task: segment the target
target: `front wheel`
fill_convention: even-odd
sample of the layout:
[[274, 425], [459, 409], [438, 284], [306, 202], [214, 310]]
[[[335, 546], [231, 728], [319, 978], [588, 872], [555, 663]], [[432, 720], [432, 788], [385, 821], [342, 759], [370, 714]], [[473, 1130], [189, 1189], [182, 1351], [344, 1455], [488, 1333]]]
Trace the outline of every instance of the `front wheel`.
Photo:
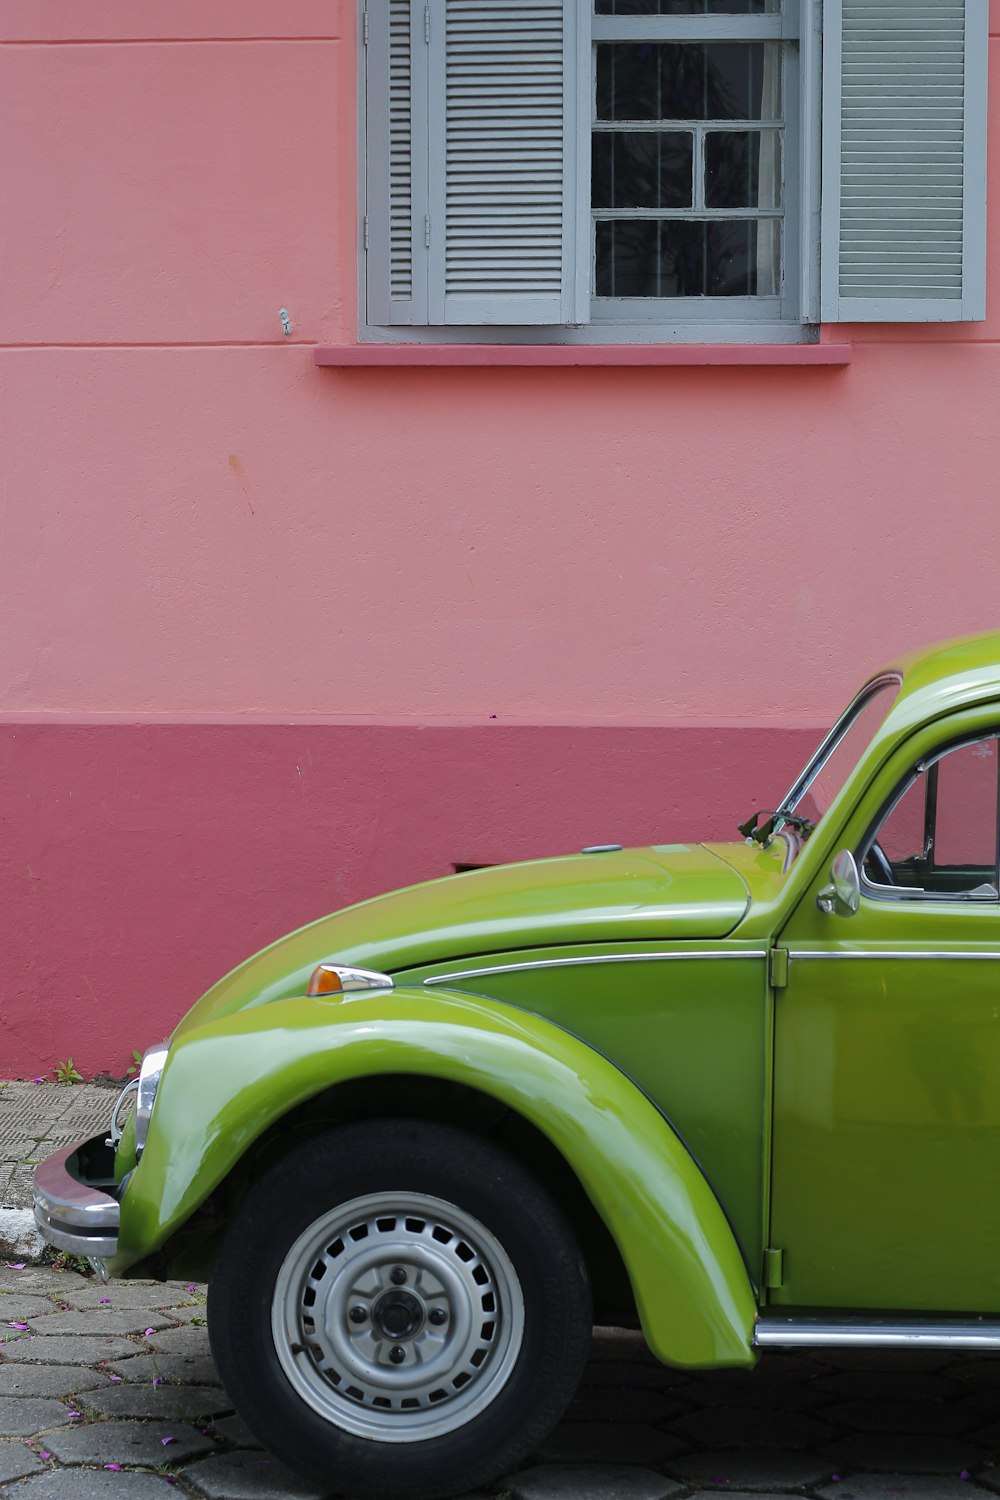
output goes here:
[[286, 1462], [336, 1491], [414, 1500], [472, 1489], [510, 1470], [550, 1432], [576, 1388], [586, 1354], [591, 1322], [589, 1291], [580, 1252], [560, 1211], [532, 1176], [492, 1143], [447, 1126], [402, 1120], [344, 1126], [298, 1147], [255, 1185], [230, 1225], [210, 1286], [208, 1319], [213, 1351], [227, 1390], [247, 1424]]

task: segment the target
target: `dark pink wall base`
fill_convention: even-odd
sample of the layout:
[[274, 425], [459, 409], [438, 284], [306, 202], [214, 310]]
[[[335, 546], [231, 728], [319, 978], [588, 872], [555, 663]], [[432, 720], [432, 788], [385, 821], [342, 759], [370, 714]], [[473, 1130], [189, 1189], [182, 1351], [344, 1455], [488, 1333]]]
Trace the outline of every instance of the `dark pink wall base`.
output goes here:
[[71, 1053], [82, 1073], [124, 1074], [132, 1052], [162, 1038], [192, 1001], [231, 966], [284, 932], [357, 899], [403, 884], [451, 873], [455, 863], [489, 863], [569, 852], [594, 842], [640, 843], [736, 837], [735, 821], [757, 807], [771, 807], [818, 740], [814, 728], [333, 724], [299, 725], [95, 724], [0, 725], [0, 807], [3, 847], [0, 911], [0, 1078], [43, 1074]]

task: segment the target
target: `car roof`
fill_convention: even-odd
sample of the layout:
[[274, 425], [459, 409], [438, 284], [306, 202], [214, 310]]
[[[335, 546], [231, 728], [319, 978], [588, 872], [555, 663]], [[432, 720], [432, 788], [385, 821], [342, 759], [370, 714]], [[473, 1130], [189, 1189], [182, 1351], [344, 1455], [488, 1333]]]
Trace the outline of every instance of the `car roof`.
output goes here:
[[902, 679], [899, 692], [877, 738], [890, 737], [893, 732], [910, 728], [916, 723], [965, 707], [1000, 698], [1000, 631], [946, 640], [900, 656], [871, 680], [896, 674]]

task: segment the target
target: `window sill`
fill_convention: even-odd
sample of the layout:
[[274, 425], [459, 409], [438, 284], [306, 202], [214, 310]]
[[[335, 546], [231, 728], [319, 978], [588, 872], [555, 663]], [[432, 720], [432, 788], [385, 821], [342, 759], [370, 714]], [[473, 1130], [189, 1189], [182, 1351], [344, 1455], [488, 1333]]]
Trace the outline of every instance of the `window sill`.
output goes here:
[[847, 343], [775, 344], [545, 345], [377, 343], [359, 344], [317, 345], [314, 350], [315, 364], [325, 367], [368, 366], [757, 366], [842, 366], [851, 363], [853, 347]]

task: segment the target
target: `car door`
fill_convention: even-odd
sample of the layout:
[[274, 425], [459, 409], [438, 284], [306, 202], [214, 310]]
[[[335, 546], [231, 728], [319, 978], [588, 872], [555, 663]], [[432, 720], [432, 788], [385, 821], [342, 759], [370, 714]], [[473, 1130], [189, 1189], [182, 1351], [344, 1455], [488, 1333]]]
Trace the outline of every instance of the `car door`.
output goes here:
[[771, 1245], [782, 1250], [783, 1277], [771, 1300], [788, 1306], [1000, 1313], [1000, 957], [998, 728], [996, 710], [992, 724], [951, 721], [913, 738], [885, 769], [871, 796], [845, 824], [843, 843], [854, 853], [860, 870], [860, 902], [853, 916], [831, 914], [818, 909], [819, 880], [794, 911], [778, 941], [788, 951], [787, 984], [776, 991]]

